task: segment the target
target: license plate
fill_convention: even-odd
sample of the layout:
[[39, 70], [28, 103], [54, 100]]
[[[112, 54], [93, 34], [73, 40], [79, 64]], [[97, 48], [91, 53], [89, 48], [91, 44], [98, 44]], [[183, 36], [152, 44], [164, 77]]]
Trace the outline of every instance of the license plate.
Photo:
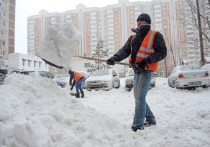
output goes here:
[[90, 84], [90, 87], [93, 88], [97, 88], [101, 87], [101, 84]]
[[201, 81], [196, 81], [198, 82], [189, 82], [189, 85], [192, 86], [201, 85]]

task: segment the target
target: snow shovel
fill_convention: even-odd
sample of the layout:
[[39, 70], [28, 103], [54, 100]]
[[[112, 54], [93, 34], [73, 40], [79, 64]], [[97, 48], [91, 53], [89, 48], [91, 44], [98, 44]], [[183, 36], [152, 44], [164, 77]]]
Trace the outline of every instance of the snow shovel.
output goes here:
[[75, 94], [71, 89], [70, 94], [73, 96], [75, 96]]
[[[82, 59], [93, 60], [103, 62], [107, 62], [107, 60], [101, 59], [91, 58], [91, 57], [77, 56], [76, 55], [73, 57], [84, 58]], [[130, 66], [130, 64], [126, 63], [119, 62], [115, 62], [115, 64], [123, 65]]]

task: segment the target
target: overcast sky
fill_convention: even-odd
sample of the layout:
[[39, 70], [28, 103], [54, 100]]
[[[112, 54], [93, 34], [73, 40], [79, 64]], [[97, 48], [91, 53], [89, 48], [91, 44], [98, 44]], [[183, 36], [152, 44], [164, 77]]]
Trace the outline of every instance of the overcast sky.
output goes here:
[[[27, 54], [27, 17], [31, 16], [32, 15], [38, 15], [40, 10], [44, 9], [48, 11], [49, 13], [56, 12], [64, 12], [67, 10], [75, 10], [77, 5], [81, 3], [85, 5], [87, 7], [104, 7], [107, 5], [118, 4], [118, 0], [70, 0], [60, 0], [56, 1], [52, 0], [16, 0], [16, 23], [15, 28], [16, 26], [15, 37], [15, 52], [18, 53], [22, 53]], [[132, 1], [138, 1], [138, 0], [129, 0]], [[143, 1], [144, 0], [140, 0], [139, 1]]]

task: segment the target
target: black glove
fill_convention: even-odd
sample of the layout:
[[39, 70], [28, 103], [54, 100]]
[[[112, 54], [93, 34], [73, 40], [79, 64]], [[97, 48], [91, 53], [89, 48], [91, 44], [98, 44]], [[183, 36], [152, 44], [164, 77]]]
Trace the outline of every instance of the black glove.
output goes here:
[[107, 62], [108, 65], [115, 65], [115, 59], [116, 58], [112, 57], [108, 59]]
[[139, 69], [137, 68], [136, 64], [131, 64], [131, 66], [136, 74], [140, 73]]
[[131, 65], [134, 70], [135, 73], [138, 74], [143, 71], [144, 71], [146, 66], [147, 66], [147, 64], [145, 60], [142, 60], [142, 61], [135, 64], [133, 64]]
[[143, 61], [136, 63], [138, 69], [141, 69], [142, 71], [145, 70], [146, 65], [147, 67], [147, 62], [145, 60], [141, 60]]

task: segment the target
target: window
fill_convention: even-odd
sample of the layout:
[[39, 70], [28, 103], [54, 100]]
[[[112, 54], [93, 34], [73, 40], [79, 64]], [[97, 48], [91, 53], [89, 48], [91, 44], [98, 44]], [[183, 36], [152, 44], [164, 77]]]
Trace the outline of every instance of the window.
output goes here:
[[5, 46], [5, 41], [1, 40], [0, 41], [0, 46]]
[[5, 54], [5, 52], [4, 51], [0, 51], [0, 56], [4, 56]]
[[5, 31], [1, 30], [0, 32], [1, 36], [4, 36], [5, 35]]
[[5, 26], [5, 21], [4, 20], [0, 20], [0, 24], [1, 26]]
[[39, 62], [39, 68], [41, 68], [41, 66], [42, 62]]
[[5, 7], [6, 7], [6, 2], [4, 1], [0, 1], [0, 6]]
[[2, 16], [6, 16], [6, 15], [5, 11], [1, 10], [0, 11], [0, 15]]
[[29, 68], [31, 64], [31, 60], [28, 60], [28, 66]]
[[37, 61], [34, 61], [34, 67], [36, 67], [36, 65]]
[[22, 59], [23, 66], [25, 66], [25, 63], [26, 59]]

